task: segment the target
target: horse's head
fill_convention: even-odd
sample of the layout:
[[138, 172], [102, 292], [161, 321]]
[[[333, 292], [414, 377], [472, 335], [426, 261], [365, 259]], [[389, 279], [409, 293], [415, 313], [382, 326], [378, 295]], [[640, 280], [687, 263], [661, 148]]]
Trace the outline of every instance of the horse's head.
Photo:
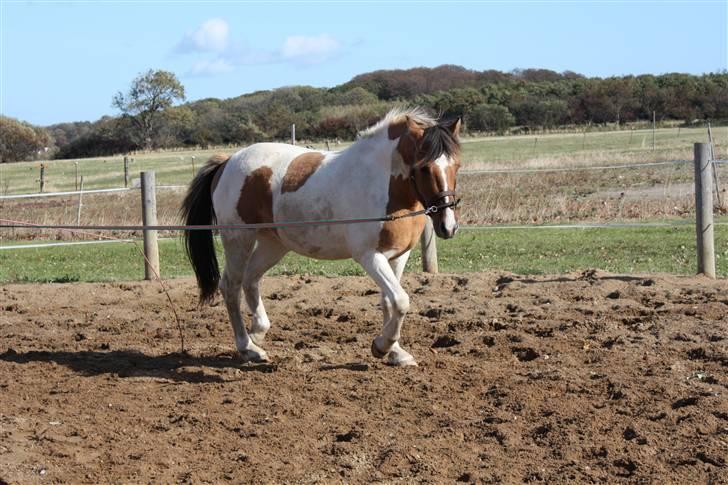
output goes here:
[[408, 116], [405, 121], [397, 125], [390, 125], [390, 138], [399, 137], [397, 150], [403, 161], [416, 196], [425, 208], [435, 208], [429, 214], [433, 221], [434, 230], [439, 237], [446, 239], [452, 238], [458, 230], [457, 213], [454, 206], [457, 202], [456, 191], [456, 178], [460, 165], [459, 131], [461, 124], [460, 119], [439, 122], [430, 126], [424, 127]]

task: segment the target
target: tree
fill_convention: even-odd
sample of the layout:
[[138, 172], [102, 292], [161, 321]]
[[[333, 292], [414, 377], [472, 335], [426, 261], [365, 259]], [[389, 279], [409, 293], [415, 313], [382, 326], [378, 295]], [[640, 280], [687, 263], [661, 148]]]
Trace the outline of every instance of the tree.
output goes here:
[[172, 106], [176, 100], [185, 100], [185, 89], [173, 73], [162, 70], [155, 71], [150, 69], [133, 80], [129, 90], [126, 94], [119, 92], [113, 97], [112, 106], [120, 110], [124, 117], [130, 118], [135, 129], [135, 139], [139, 145], [149, 149], [155, 146], [159, 130], [160, 112]]
[[0, 162], [14, 162], [33, 158], [37, 152], [43, 150], [51, 144], [51, 139], [49, 135], [45, 130], [6, 116], [0, 116]]
[[514, 125], [515, 119], [508, 109], [504, 106], [489, 104], [481, 104], [474, 107], [466, 116], [467, 125], [469, 130], [476, 131], [494, 131], [500, 134], [505, 133], [507, 129]]

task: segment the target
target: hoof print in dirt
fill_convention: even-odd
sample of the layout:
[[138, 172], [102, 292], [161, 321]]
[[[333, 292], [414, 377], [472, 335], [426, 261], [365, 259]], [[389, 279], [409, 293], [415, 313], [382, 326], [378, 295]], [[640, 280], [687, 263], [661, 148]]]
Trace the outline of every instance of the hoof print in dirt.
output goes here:
[[527, 362], [532, 361], [538, 358], [540, 354], [532, 348], [528, 347], [524, 348], [519, 347], [515, 347], [511, 349], [513, 353], [518, 360], [522, 362]]
[[672, 403], [672, 409], [679, 409], [684, 407], [691, 406], [697, 404], [699, 398], [696, 396], [690, 396], [692, 397], [682, 398], [677, 400]]
[[637, 469], [637, 464], [631, 460], [622, 458], [615, 460], [613, 464], [620, 469], [617, 473], [618, 476], [624, 477], [628, 477], [632, 476]]
[[456, 480], [456, 482], [464, 483], [468, 483], [472, 482], [472, 478], [470, 473], [466, 472], [460, 475]]
[[431, 319], [439, 320], [443, 314], [443, 310], [440, 308], [431, 308], [420, 312], [420, 315]]
[[346, 433], [338, 434], [335, 436], [336, 442], [351, 442], [360, 437], [361, 433], [356, 430], [352, 430]]
[[431, 348], [445, 348], [454, 346], [459, 345], [461, 341], [452, 337], [445, 335], [439, 337], [432, 343]]
[[493, 347], [496, 343], [495, 338], [492, 336], [484, 336], [482, 339], [483, 344], [488, 347]]
[[606, 298], [611, 299], [618, 299], [622, 296], [621, 295], [619, 291], [613, 291], [606, 295]]

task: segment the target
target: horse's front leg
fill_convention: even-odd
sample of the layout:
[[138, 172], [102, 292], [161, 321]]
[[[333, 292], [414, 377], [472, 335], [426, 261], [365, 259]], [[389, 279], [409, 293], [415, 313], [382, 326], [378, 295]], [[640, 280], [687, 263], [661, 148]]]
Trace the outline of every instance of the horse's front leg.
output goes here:
[[382, 290], [383, 313], [385, 318], [382, 334], [374, 339], [371, 349], [374, 356], [378, 358], [386, 357], [388, 364], [401, 366], [408, 365], [416, 365], [415, 359], [399, 345], [401, 327], [403, 319], [409, 308], [409, 297], [400, 285], [399, 278], [406, 262], [406, 256], [399, 267], [396, 263], [391, 265], [385, 255], [379, 252], [370, 252], [356, 259]]

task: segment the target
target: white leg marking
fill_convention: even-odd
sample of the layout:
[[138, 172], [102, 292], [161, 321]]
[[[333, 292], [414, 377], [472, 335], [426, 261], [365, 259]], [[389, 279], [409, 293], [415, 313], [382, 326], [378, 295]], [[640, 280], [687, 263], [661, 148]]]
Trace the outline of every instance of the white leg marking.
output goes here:
[[[380, 252], [369, 252], [356, 259], [378, 285], [382, 291], [385, 306], [383, 310], [384, 316], [387, 317], [387, 309], [389, 306], [389, 319], [385, 323], [382, 334], [374, 339], [372, 346], [372, 353], [377, 357], [387, 356], [387, 362], [393, 365], [416, 365], [414, 358], [399, 346], [400, 333], [402, 321], [409, 308], [409, 298], [407, 294], [402, 288], [395, 273], [386, 257]], [[393, 355], [388, 355], [393, 351]]]

